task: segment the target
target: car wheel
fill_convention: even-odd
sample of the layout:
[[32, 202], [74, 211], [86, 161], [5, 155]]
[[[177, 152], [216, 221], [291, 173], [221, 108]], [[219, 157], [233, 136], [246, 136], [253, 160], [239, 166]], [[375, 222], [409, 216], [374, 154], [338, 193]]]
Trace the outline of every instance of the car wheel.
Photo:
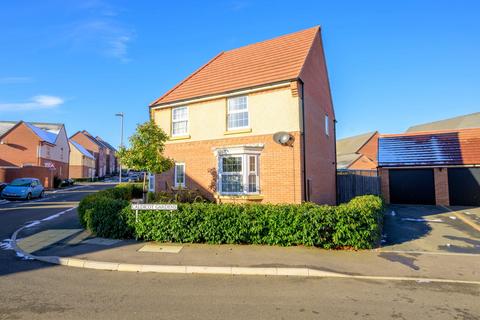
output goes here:
[[31, 200], [32, 198], [32, 197], [31, 193], [28, 193], [26, 199], [27, 200]]

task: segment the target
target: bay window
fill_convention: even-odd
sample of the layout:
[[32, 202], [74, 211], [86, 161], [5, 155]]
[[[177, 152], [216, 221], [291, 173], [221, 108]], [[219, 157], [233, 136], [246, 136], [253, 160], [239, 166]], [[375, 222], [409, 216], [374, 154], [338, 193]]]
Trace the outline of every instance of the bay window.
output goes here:
[[229, 155], [220, 155], [219, 158], [218, 182], [220, 194], [230, 195], [253, 194], [259, 194], [259, 183], [258, 164], [259, 154], [231, 154]]

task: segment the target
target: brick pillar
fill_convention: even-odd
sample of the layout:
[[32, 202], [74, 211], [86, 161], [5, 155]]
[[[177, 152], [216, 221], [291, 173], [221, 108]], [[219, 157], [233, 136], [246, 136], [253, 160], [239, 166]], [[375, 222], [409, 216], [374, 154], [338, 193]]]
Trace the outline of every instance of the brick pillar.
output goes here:
[[389, 184], [389, 170], [384, 168], [380, 168], [378, 169], [380, 178], [381, 186], [381, 193], [385, 202], [385, 203], [389, 204], [390, 203]]
[[449, 200], [448, 177], [448, 169], [446, 168], [434, 168], [435, 195], [436, 199], [436, 204], [439, 205], [444, 205], [448, 206], [449, 204]]

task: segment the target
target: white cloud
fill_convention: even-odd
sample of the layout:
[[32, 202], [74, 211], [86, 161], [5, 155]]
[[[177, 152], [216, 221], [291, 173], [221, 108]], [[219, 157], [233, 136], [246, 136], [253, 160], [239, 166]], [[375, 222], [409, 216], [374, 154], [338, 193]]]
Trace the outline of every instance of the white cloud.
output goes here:
[[38, 110], [53, 109], [58, 107], [64, 103], [64, 101], [61, 97], [46, 95], [38, 95], [33, 97], [28, 101], [24, 102], [10, 103], [0, 103], [0, 111], [8, 111], [12, 112], [25, 111], [33, 111]]
[[34, 80], [30, 77], [21, 77], [17, 76], [15, 77], [0, 77], [0, 84], [13, 84], [28, 83], [33, 81]]

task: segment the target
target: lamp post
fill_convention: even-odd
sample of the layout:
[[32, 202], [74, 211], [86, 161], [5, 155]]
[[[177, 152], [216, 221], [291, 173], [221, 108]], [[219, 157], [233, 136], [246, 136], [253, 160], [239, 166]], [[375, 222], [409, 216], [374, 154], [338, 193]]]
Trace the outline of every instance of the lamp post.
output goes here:
[[[123, 135], [124, 129], [124, 113], [122, 112], [118, 113], [116, 113], [115, 116], [121, 117], [121, 138], [120, 147], [123, 147], [123, 139], [124, 133]], [[119, 183], [123, 182], [122, 181], [122, 168], [120, 160], [119, 162]]]

